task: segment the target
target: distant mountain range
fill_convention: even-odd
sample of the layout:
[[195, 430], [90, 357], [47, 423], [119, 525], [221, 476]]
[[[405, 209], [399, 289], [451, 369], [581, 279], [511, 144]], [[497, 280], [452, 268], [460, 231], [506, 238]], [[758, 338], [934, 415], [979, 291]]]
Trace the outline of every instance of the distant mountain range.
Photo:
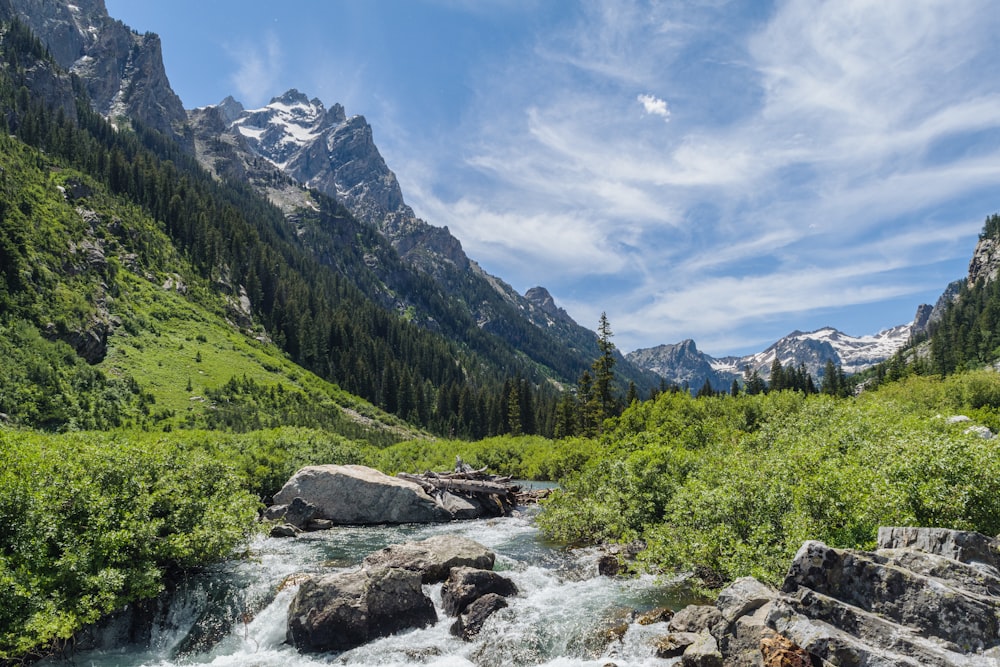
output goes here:
[[886, 359], [909, 342], [914, 329], [913, 324], [894, 327], [873, 336], [852, 337], [831, 327], [826, 327], [810, 332], [795, 331], [782, 338], [761, 352], [743, 356], [730, 356], [715, 358], [697, 349], [695, 342], [689, 339], [676, 344], [636, 350], [626, 355], [633, 363], [657, 373], [669, 383], [696, 390], [703, 386], [706, 380], [717, 390], [728, 390], [734, 379], [742, 382], [746, 372], [756, 371], [764, 379], [769, 378], [773, 362], [777, 358], [784, 367], [798, 368], [802, 363], [814, 378], [821, 378], [826, 361], [831, 360], [847, 373], [854, 373], [870, 367]]
[[963, 283], [974, 284], [978, 278], [991, 279], [1000, 269], [1000, 254], [989, 239], [981, 242], [974, 253], [968, 278], [950, 283], [934, 306], [926, 304], [920, 305], [912, 322], [890, 328], [873, 335], [857, 337], [846, 334], [832, 327], [826, 327], [810, 332], [794, 331], [772, 344], [763, 351], [743, 356], [728, 356], [715, 358], [697, 349], [696, 343], [689, 339], [676, 343], [635, 350], [626, 355], [631, 362], [657, 374], [669, 383], [696, 391], [708, 381], [715, 390], [729, 390], [734, 379], [741, 383], [747, 372], [755, 371], [765, 380], [770, 377], [771, 367], [777, 358], [784, 368], [804, 366], [817, 382], [821, 379], [828, 359], [848, 374], [860, 372], [888, 359], [918, 336], [927, 334], [930, 326], [941, 318], [948, 304], [956, 298]]

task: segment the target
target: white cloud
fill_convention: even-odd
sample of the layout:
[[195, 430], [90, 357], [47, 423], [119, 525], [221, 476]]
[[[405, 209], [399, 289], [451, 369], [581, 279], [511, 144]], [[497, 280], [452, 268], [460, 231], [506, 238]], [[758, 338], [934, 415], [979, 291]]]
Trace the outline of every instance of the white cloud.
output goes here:
[[654, 115], [662, 117], [665, 121], [669, 121], [670, 117], [670, 111], [666, 101], [649, 94], [639, 94], [636, 99], [643, 107], [647, 114]]

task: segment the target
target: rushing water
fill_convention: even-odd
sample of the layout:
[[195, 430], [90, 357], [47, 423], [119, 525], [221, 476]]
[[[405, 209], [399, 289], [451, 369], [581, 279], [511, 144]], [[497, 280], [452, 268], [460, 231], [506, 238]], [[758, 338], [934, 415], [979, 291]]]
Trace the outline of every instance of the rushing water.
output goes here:
[[[652, 640], [667, 632], [664, 623], [644, 626], [631, 621], [635, 613], [661, 606], [678, 607], [682, 602], [675, 590], [650, 576], [630, 580], [598, 576], [595, 552], [586, 550], [567, 551], [546, 543], [534, 525], [532, 507], [507, 518], [430, 525], [381, 527], [343, 527], [304, 535], [294, 539], [261, 539], [253, 544], [250, 558], [228, 562], [182, 582], [169, 608], [154, 621], [150, 640], [128, 645], [121, 637], [121, 628], [110, 627], [98, 638], [104, 648], [74, 655], [71, 664], [99, 667], [196, 665], [277, 667], [288, 665], [407, 665], [500, 667], [534, 665], [599, 667], [612, 663], [621, 667], [669, 664], [653, 657]], [[423, 539], [446, 532], [470, 537], [497, 552], [496, 567], [517, 584], [520, 594], [508, 600], [510, 606], [493, 615], [473, 642], [465, 642], [448, 634], [454, 619], [441, 612], [440, 583], [427, 589], [438, 610], [439, 621], [433, 626], [382, 639], [341, 654], [303, 655], [285, 643], [286, 612], [297, 587], [297, 574], [351, 570], [368, 554], [390, 544]]]

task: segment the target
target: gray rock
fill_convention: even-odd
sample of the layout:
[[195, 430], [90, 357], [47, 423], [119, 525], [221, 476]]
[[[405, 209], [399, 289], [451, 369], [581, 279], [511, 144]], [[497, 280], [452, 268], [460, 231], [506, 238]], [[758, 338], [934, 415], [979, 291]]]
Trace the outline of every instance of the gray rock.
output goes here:
[[424, 583], [431, 583], [443, 581], [448, 578], [452, 568], [464, 566], [483, 570], [492, 570], [495, 559], [495, 554], [482, 545], [470, 539], [453, 535], [439, 535], [417, 542], [392, 545], [370, 555], [364, 559], [364, 567], [392, 567], [403, 568], [421, 573]]
[[331, 529], [336, 524], [328, 519], [311, 519], [306, 526], [306, 530], [311, 531], [318, 531]]
[[462, 614], [468, 605], [477, 599], [487, 594], [495, 594], [505, 597], [516, 595], [518, 590], [515, 584], [509, 579], [493, 571], [461, 566], [452, 568], [448, 577], [442, 588], [441, 593], [444, 612], [451, 616]]
[[452, 515], [415, 483], [389, 476], [371, 468], [357, 465], [322, 465], [302, 468], [290, 479], [274, 497], [275, 504], [290, 504], [297, 496], [318, 509], [317, 518], [328, 519], [339, 524], [357, 524], [362, 525], [408, 523], [444, 522], [453, 519]]
[[995, 435], [988, 427], [980, 425], [975, 425], [969, 427], [963, 431], [963, 433], [976, 435], [982, 439], [989, 440], [993, 439]]
[[475, 519], [483, 516], [483, 507], [472, 498], [465, 497], [446, 491], [442, 491], [437, 497], [437, 502], [457, 520]]
[[502, 595], [495, 593], [488, 593], [472, 601], [450, 628], [451, 634], [460, 637], [468, 642], [479, 633], [484, 623], [492, 614], [501, 609], [508, 607], [508, 604]]
[[1000, 540], [986, 536], [976, 532], [953, 530], [942, 528], [880, 527], [878, 533], [878, 549], [908, 549], [938, 555], [965, 563], [982, 563], [1000, 570]]
[[279, 524], [272, 527], [269, 533], [270, 537], [280, 538], [291, 537], [295, 537], [302, 531], [294, 525], [288, 524]]
[[667, 659], [681, 656], [689, 646], [699, 639], [698, 633], [680, 632], [673, 632], [655, 640], [654, 644], [655, 650], [655, 657], [663, 659]]
[[682, 655], [681, 662], [682, 667], [724, 667], [724, 661], [716, 640], [707, 630], [697, 633], [695, 641], [688, 646]]
[[436, 623], [437, 617], [432, 601], [422, 591], [420, 573], [398, 568], [375, 568], [346, 573], [313, 577], [303, 581], [288, 610], [286, 639], [301, 652], [343, 651], [356, 647], [376, 638], [390, 635], [407, 629], [424, 627]]
[[796, 555], [782, 589], [786, 593], [793, 594], [803, 588], [835, 598], [841, 602], [878, 615], [901, 625], [921, 628], [926, 634], [957, 645], [962, 652], [973, 652], [1000, 643], [1000, 600], [984, 598], [938, 580], [890, 565], [871, 554], [834, 549], [813, 540], [804, 544]]
[[668, 625], [668, 629], [673, 632], [688, 632], [697, 633], [710, 630], [721, 622], [726, 623], [720, 611], [714, 605], [691, 605], [676, 612]]
[[299, 497], [295, 497], [288, 506], [284, 517], [285, 521], [303, 530], [311, 520], [317, 517], [319, 513], [319, 509], [314, 505], [305, 501]]
[[744, 577], [736, 580], [721, 592], [716, 600], [716, 607], [727, 622], [732, 623], [737, 619], [751, 613], [766, 604], [774, 600], [778, 594], [776, 590], [751, 577]]
[[762, 666], [761, 643], [768, 634], [773, 632], [767, 625], [768, 616], [773, 606], [773, 602], [768, 602], [751, 613], [737, 618], [727, 628], [725, 632], [720, 632], [716, 635], [720, 650], [725, 658], [727, 667], [758, 667]]

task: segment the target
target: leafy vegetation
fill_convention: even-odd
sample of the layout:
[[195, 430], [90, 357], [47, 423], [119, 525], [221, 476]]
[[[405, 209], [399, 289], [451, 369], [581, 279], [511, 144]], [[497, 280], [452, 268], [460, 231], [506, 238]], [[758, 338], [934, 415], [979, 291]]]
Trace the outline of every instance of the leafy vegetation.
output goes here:
[[60, 435], [0, 430], [0, 594], [0, 660], [18, 658], [68, 640], [78, 629], [135, 600], [153, 596], [165, 589], [176, 572], [233, 556], [233, 549], [245, 542], [255, 529], [260, 500], [270, 498], [296, 469], [310, 463], [357, 463], [363, 460], [366, 447], [329, 433], [315, 430], [287, 428], [243, 434], [197, 431], [167, 434], [142, 432], [76, 433]]
[[1000, 404], [1000, 375], [982, 372], [953, 380], [922, 378], [851, 400], [791, 391], [697, 399], [682, 393], [663, 394], [654, 402], [633, 405], [601, 439], [601, 450], [579, 472], [564, 480], [564, 492], [554, 497], [538, 521], [551, 536], [571, 542], [644, 540], [649, 545], [643, 556], [650, 568], [696, 570], [717, 583], [750, 574], [774, 583], [780, 582], [789, 561], [804, 540], [816, 538], [838, 547], [872, 547], [879, 525], [947, 526], [995, 534], [1000, 531], [1000, 472], [995, 444], [944, 420], [937, 411], [945, 406], [958, 410], [977, 408], [986, 421], [995, 422]]

